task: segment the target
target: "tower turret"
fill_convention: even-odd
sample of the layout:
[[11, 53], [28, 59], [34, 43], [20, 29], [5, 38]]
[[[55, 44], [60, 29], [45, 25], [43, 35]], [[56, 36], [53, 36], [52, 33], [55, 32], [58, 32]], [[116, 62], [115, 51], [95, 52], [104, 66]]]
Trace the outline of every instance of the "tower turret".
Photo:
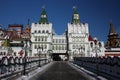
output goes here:
[[70, 23], [76, 24], [80, 23], [80, 19], [79, 14], [76, 7], [73, 7], [74, 10], [72, 18], [72, 22]]
[[120, 47], [119, 35], [116, 33], [112, 22], [110, 22], [110, 27], [109, 31], [108, 40], [106, 46], [107, 47]]
[[42, 23], [43, 24], [48, 23], [47, 14], [45, 8], [43, 8], [43, 10], [41, 14], [39, 23], [41, 24]]

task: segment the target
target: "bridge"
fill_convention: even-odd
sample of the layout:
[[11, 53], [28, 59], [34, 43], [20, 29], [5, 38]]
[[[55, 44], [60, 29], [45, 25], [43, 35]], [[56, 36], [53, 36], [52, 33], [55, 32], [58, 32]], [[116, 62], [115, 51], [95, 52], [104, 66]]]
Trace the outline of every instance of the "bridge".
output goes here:
[[4, 57], [0, 58], [0, 80], [119, 80], [120, 78], [120, 58], [118, 57], [73, 57], [75, 58], [71, 61], [54, 61], [50, 59], [35, 57], [28, 57], [24, 58], [20, 57]]

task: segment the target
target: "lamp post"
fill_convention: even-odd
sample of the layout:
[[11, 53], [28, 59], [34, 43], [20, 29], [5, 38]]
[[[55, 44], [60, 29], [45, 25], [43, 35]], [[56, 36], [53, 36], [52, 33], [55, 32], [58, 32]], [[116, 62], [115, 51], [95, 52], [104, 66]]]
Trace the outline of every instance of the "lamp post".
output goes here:
[[38, 67], [41, 67], [40, 62], [40, 50], [39, 52], [40, 47], [38, 48], [37, 49], [38, 56], [39, 58], [39, 62]]
[[24, 60], [23, 67], [24, 68], [23, 71], [23, 75], [26, 75], [26, 61], [27, 51], [26, 51], [28, 46], [27, 43], [28, 40], [26, 38], [25, 43], [25, 47], [24, 45], [25, 50], [25, 54], [23, 60]]
[[71, 60], [72, 62], [73, 58], [71, 51], [72, 50], [68, 50], [69, 56], [69, 60]]

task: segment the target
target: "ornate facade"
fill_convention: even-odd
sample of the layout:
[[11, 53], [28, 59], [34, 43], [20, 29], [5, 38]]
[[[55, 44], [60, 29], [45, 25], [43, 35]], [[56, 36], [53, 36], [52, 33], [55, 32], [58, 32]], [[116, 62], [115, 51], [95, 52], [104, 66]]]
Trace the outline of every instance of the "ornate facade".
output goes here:
[[[72, 59], [73, 56], [81, 57], [87, 57], [96, 56], [96, 52], [98, 56], [104, 56], [104, 43], [101, 41], [96, 40], [96, 44], [95, 41], [90, 37], [88, 25], [87, 23], [81, 23], [80, 20], [80, 16], [77, 10], [78, 9], [74, 9], [74, 11], [72, 17], [72, 21], [69, 23], [68, 24], [67, 30], [61, 35], [57, 35], [54, 31], [52, 27], [52, 23], [49, 22], [47, 16], [47, 14], [44, 8], [43, 10], [40, 17], [40, 21], [36, 23], [32, 23], [31, 29], [31, 33], [32, 49], [32, 53], [33, 55], [37, 55], [38, 53], [45, 54], [49, 54], [48, 51], [51, 50], [52, 50], [52, 54], [60, 54], [58, 55], [67, 54]], [[93, 49], [97, 49], [97, 53], [96, 50]], [[100, 44], [101, 46], [98, 45]]]

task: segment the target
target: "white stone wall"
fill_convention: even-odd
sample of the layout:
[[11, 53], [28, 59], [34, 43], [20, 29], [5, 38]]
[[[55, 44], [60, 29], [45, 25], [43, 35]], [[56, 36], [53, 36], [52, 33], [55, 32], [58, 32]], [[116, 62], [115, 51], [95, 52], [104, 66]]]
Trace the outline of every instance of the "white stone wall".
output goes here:
[[[96, 45], [95, 45], [94, 41], [91, 41], [89, 43], [89, 48], [90, 52], [89, 50], [90, 54], [90, 57], [103, 56], [105, 56], [104, 51], [105, 51], [104, 42], [102, 41], [98, 41]], [[91, 42], [93, 43], [93, 47], [91, 47]], [[101, 48], [98, 43], [100, 42], [101, 44]]]
[[54, 35], [53, 38], [53, 42], [52, 47], [53, 53], [66, 53], [66, 46], [67, 48], [66, 39], [66, 35]]
[[87, 56], [85, 57], [89, 56], [88, 52], [87, 54], [89, 46], [87, 45], [89, 45], [88, 36], [89, 36], [88, 25], [87, 23], [74, 24], [68, 23], [68, 32], [69, 44], [69, 48], [71, 51], [71, 55], [76, 56]]
[[[42, 54], [47, 53], [48, 50], [51, 50], [52, 38], [52, 24], [51, 23], [47, 24], [32, 23], [31, 30], [31, 34], [32, 48], [32, 55], [35, 56], [33, 55], [38, 54], [37, 48], [41, 47], [41, 49], [38, 49], [42, 52], [44, 53]], [[35, 47], [36, 45], [36, 49]]]

